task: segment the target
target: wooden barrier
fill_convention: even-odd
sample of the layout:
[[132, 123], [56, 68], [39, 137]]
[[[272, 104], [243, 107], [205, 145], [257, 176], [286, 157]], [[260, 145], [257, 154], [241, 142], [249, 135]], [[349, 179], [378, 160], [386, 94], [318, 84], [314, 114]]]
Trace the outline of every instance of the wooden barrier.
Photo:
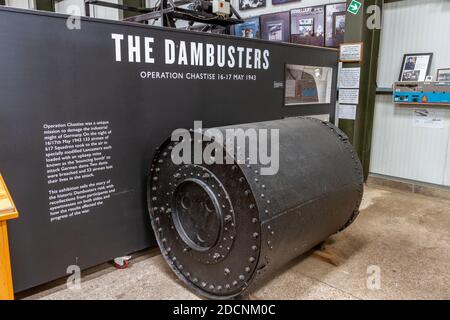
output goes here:
[[1, 174], [0, 177], [0, 300], [14, 300], [14, 293], [12, 279], [8, 238], [7, 227], [7, 220], [13, 219], [18, 217], [18, 212], [10, 195]]

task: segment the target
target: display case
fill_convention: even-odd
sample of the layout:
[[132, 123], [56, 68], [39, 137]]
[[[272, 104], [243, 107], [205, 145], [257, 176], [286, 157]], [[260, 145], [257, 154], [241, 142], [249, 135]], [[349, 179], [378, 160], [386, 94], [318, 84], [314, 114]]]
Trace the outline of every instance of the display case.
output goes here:
[[332, 77], [333, 69], [328, 67], [310, 66], [287, 64], [285, 71], [285, 105], [320, 104], [330, 103], [331, 95]]

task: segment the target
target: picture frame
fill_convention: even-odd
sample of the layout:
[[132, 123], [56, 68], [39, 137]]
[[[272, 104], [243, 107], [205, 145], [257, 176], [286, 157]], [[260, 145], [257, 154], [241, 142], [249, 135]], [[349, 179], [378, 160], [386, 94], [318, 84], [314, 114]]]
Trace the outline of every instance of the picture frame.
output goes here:
[[436, 81], [445, 82], [450, 82], [450, 68], [442, 68], [437, 70], [436, 79]]
[[345, 2], [340, 3], [336, 3], [325, 5], [325, 46], [328, 47], [338, 48], [340, 44], [344, 42], [345, 29], [346, 17], [346, 11], [347, 7]]
[[339, 61], [342, 62], [362, 62], [363, 60], [363, 42], [355, 42], [351, 43], [341, 43], [339, 47]]
[[272, 41], [283, 42], [290, 42], [290, 15], [289, 10], [285, 12], [281, 12], [263, 15], [260, 16], [261, 39]]
[[255, 9], [259, 8], [266, 7], [266, 0], [239, 0], [239, 10], [243, 11], [246, 10]]
[[284, 73], [284, 95], [283, 102], [284, 106], [298, 106], [303, 105], [326, 104], [331, 102], [331, 88], [333, 76], [333, 69], [329, 67], [325, 67], [306, 65], [296, 65], [286, 63]]
[[290, 11], [291, 17], [291, 42], [294, 43], [318, 46], [325, 46], [325, 6], [321, 6], [316, 6], [293, 9]]
[[343, 36], [343, 35], [345, 31], [345, 23], [346, 13], [344, 12], [337, 12], [333, 13], [333, 36], [336, 38]]
[[429, 73], [432, 61], [433, 53], [411, 53], [407, 54], [404, 54], [398, 81], [402, 82], [407, 81], [415, 82], [418, 81], [425, 81], [426, 77]]
[[255, 39], [259, 39], [260, 37], [260, 21], [259, 17], [252, 17], [254, 18], [249, 18], [247, 19], [242, 23], [234, 25], [234, 32], [233, 32], [235, 36], [240, 37]]

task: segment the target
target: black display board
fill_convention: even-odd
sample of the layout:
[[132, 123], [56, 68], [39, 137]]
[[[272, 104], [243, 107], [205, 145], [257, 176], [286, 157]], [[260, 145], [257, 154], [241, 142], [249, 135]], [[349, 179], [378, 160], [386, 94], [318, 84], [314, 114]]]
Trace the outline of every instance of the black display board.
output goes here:
[[[166, 29], [97, 19], [81, 19], [81, 29], [67, 29], [67, 17], [63, 15], [2, 8], [0, 15], [0, 169], [20, 212], [20, 219], [9, 222], [10, 244], [15, 291], [20, 291], [66, 275], [68, 266], [77, 265], [83, 269], [155, 244], [148, 216], [146, 202], [146, 177], [154, 150], [175, 128], [192, 127], [194, 120], [203, 120], [204, 127], [218, 126], [275, 119], [291, 116], [329, 113], [334, 119], [335, 93], [332, 89], [331, 104], [288, 107], [283, 106], [285, 63], [330, 67], [334, 69], [333, 88], [336, 84], [337, 51], [333, 50]], [[140, 50], [128, 50], [128, 41], [134, 46], [140, 42]], [[191, 44], [195, 53], [191, 55]]]

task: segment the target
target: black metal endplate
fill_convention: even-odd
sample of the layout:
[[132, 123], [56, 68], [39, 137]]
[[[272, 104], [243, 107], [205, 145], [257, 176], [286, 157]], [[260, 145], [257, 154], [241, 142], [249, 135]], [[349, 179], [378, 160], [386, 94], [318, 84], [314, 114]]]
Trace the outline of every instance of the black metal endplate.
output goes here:
[[260, 240], [260, 222], [255, 200], [248, 184], [238, 165], [217, 164], [209, 165], [204, 164], [200, 165], [192, 164], [174, 165], [171, 159], [171, 151], [178, 142], [167, 141], [162, 147], [158, 149], [152, 164], [149, 185], [149, 207], [153, 228], [162, 253], [174, 272], [190, 287], [199, 293], [210, 298], [227, 299], [238, 295], [244, 291], [253, 277], [259, 256]]

